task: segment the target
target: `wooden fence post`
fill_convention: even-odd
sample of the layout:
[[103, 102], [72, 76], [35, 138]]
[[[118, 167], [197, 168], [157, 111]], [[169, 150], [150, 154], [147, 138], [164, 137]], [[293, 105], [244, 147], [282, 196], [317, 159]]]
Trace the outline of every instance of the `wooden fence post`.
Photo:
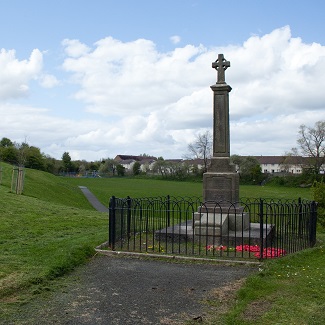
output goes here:
[[24, 185], [24, 168], [22, 167], [13, 167], [12, 175], [11, 190], [12, 193], [21, 194], [22, 194]]

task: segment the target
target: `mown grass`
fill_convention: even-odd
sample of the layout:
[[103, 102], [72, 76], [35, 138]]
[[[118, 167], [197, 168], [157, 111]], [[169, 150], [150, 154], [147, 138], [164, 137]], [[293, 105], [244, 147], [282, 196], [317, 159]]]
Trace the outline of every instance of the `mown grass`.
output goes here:
[[[109, 199], [113, 195], [117, 197], [150, 197], [170, 195], [173, 196], [188, 197], [193, 196], [198, 197], [202, 197], [202, 183], [194, 182], [181, 182], [164, 180], [148, 179], [126, 178], [70, 178], [66, 181], [71, 185], [78, 186], [83, 185], [88, 187], [104, 205], [108, 205]], [[307, 188], [290, 188], [270, 186], [264, 186], [242, 185], [240, 188], [240, 197], [253, 198], [260, 198], [293, 199], [297, 199], [300, 197], [303, 199], [312, 200], [311, 190]]]
[[[143, 179], [114, 178], [108, 179], [75, 179], [56, 177], [50, 174], [34, 170], [26, 170], [24, 193], [20, 195], [10, 194], [11, 173], [12, 167], [2, 163], [2, 181], [0, 187], [1, 212], [0, 217], [0, 299], [4, 320], [10, 320], [21, 304], [30, 301], [36, 296], [53, 286], [53, 280], [85, 262], [94, 254], [94, 247], [107, 240], [107, 214], [94, 211], [79, 189], [79, 185], [87, 186], [100, 200], [104, 205], [108, 205], [110, 196], [124, 197], [128, 196], [135, 197], [168, 195], [177, 196], [200, 196], [202, 192], [202, 184], [193, 182], [180, 182]], [[263, 263], [264, 270], [249, 278], [244, 288], [239, 291], [228, 312], [217, 317], [225, 324], [249, 324], [253, 323], [280, 324], [317, 324], [318, 319], [325, 320], [321, 314], [325, 299], [324, 287], [325, 275], [321, 270], [325, 269], [323, 248], [319, 247], [273, 261]], [[240, 197], [257, 197], [291, 199], [302, 198], [311, 199], [310, 189], [272, 187], [240, 186]], [[263, 310], [252, 316], [253, 306]], [[211, 324], [218, 324], [217, 320], [211, 314]], [[324, 239], [324, 235], [319, 233], [319, 237]]]
[[153, 197], [170, 195], [173, 196], [202, 196], [202, 184], [195, 182], [181, 182], [164, 180], [136, 178], [126, 178], [72, 178], [68, 179], [69, 184], [76, 186], [84, 185], [88, 187], [104, 205], [108, 205], [109, 199], [112, 196], [120, 197], [123, 198], [128, 196], [133, 197]]
[[99, 244], [107, 240], [107, 214], [94, 211], [79, 189], [59, 177], [33, 170], [26, 170], [24, 195], [17, 195], [10, 192], [11, 171], [12, 167], [1, 163], [2, 169], [2, 183], [0, 187], [0, 202], [1, 206], [0, 223], [0, 298], [3, 319], [16, 312], [19, 305], [24, 302], [29, 301], [38, 293], [49, 287], [52, 280], [72, 270], [77, 266], [85, 262], [96, 253], [94, 248]]
[[325, 324], [325, 251], [324, 246], [325, 234], [319, 234], [319, 242], [317, 247], [303, 251], [274, 260], [268, 260], [261, 264], [259, 272], [247, 278], [246, 282], [242, 288], [233, 296], [231, 300], [219, 300], [217, 294], [209, 304], [214, 306], [215, 310], [221, 309], [225, 310], [224, 305], [227, 305], [226, 312], [222, 313], [211, 314], [204, 324], [226, 324], [233, 325], [240, 324], [244, 325], [257, 324], [297, 324], [301, 325], [314, 324]]
[[[95, 246], [106, 240], [107, 236], [107, 215], [93, 211], [59, 205], [24, 196], [20, 196], [9, 193], [0, 187], [1, 205], [2, 210], [0, 227], [1, 235], [0, 243], [1, 247], [0, 261], [1, 267], [0, 279], [1, 283], [1, 294], [7, 293], [31, 283], [41, 282], [43, 278], [53, 278], [60, 268], [62, 268], [61, 274], [73, 268], [78, 263], [71, 261], [75, 253], [79, 254], [78, 250], [87, 246], [92, 247], [92, 254]], [[15, 273], [15, 280], [10, 276]]]
[[296, 188], [273, 186], [267, 186], [241, 185], [240, 188], [240, 197], [253, 198], [268, 198], [286, 200], [296, 200], [299, 198], [306, 200], [312, 200], [312, 193], [310, 188]]

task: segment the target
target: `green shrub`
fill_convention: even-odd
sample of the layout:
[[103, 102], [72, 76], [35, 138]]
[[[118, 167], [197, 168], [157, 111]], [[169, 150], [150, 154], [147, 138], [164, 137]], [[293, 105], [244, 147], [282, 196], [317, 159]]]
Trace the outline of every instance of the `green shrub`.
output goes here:
[[318, 204], [318, 223], [321, 227], [325, 228], [325, 184], [323, 181], [319, 182], [315, 181], [312, 188], [313, 198], [313, 200], [317, 202]]
[[299, 175], [295, 174], [290, 174], [274, 175], [270, 175], [270, 177], [267, 183], [270, 185], [280, 186], [291, 187], [311, 187], [314, 182], [316, 181], [320, 182], [324, 179], [323, 175], [319, 175], [309, 174], [304, 173]]

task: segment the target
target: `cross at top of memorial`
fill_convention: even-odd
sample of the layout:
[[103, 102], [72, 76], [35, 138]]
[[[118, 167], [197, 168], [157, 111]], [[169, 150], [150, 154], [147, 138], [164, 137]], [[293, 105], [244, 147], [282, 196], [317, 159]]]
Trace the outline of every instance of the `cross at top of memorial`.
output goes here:
[[217, 83], [225, 83], [225, 71], [229, 66], [230, 68], [230, 62], [225, 59], [223, 54], [218, 54], [218, 59], [214, 62], [212, 64], [212, 68], [214, 68], [216, 69], [218, 73], [217, 78]]

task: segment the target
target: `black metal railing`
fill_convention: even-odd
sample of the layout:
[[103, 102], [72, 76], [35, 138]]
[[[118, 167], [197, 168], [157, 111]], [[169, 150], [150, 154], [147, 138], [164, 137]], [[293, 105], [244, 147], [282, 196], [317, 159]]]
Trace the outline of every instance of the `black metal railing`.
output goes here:
[[306, 201], [299, 199], [295, 201], [264, 199], [244, 199], [237, 203], [223, 202], [201, 202], [200, 198], [188, 197], [184, 198], [178, 197], [117, 198], [113, 196], [110, 200], [109, 207], [109, 245], [112, 250], [194, 256], [236, 258], [255, 258], [259, 259], [276, 257], [314, 246], [316, 238], [317, 204], [313, 201]]

